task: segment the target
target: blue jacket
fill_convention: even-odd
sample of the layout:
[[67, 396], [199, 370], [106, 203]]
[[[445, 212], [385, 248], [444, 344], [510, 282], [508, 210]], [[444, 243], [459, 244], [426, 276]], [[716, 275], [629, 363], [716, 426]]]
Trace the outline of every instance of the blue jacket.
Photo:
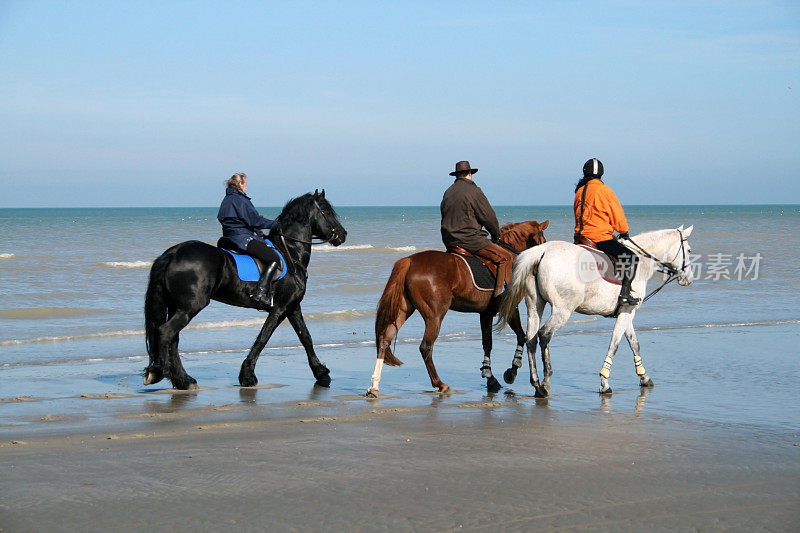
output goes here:
[[248, 196], [240, 190], [229, 187], [226, 190], [226, 195], [222, 201], [217, 217], [223, 227], [223, 236], [228, 238], [243, 250], [246, 250], [248, 242], [257, 237], [255, 230], [279, 228], [280, 224], [276, 221], [265, 218], [258, 213]]

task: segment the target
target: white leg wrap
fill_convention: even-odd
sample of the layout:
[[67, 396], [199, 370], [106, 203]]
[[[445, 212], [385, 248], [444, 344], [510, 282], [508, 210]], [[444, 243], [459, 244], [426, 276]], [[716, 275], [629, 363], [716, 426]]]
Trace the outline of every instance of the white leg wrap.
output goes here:
[[599, 374], [604, 378], [608, 379], [610, 375], [610, 371], [612, 363], [612, 356], [606, 356], [603, 365]]
[[635, 354], [634, 359], [634, 360], [636, 372], [638, 376], [643, 376], [646, 372], [644, 366], [643, 366], [641, 357]]
[[379, 383], [381, 378], [382, 369], [384, 362], [384, 358], [377, 358], [375, 368], [371, 380], [371, 386], [369, 390], [378, 391], [379, 387]]
[[512, 364], [513, 367], [519, 368], [522, 366], [522, 362], [523, 346], [518, 346], [516, 349]]

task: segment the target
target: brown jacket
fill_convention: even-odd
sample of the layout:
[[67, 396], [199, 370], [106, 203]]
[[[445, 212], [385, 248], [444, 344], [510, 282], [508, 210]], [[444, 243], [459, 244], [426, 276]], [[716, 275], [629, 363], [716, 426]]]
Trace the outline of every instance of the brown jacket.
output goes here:
[[441, 235], [445, 246], [458, 245], [471, 252], [475, 252], [485, 247], [489, 244], [486, 234], [481, 228], [485, 227], [492, 239], [497, 240], [501, 235], [497, 217], [488, 200], [481, 189], [471, 180], [457, 177], [455, 181], [445, 192], [440, 206], [442, 219], [441, 224]]

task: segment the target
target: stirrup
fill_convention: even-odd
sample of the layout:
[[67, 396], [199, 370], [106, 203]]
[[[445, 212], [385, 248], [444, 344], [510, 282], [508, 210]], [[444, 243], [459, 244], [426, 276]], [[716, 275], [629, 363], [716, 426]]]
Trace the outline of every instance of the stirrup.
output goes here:
[[250, 295], [254, 300], [264, 306], [268, 310], [272, 308], [274, 304], [273, 295], [268, 291], [264, 291], [263, 294], [257, 289], [255, 293]]
[[618, 306], [624, 305], [628, 305], [633, 306], [637, 305], [642, 301], [638, 298], [636, 298], [629, 295], [625, 296], [621, 294], [618, 298]]

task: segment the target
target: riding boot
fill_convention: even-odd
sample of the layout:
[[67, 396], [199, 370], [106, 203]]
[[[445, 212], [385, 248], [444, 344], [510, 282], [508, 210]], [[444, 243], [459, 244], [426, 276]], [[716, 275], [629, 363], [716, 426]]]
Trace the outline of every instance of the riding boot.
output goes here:
[[512, 263], [507, 260], [504, 260], [496, 263], [496, 278], [495, 287], [493, 293], [493, 297], [499, 296], [503, 293], [509, 277]]
[[631, 287], [633, 275], [627, 268], [621, 281], [621, 292], [618, 299], [618, 306], [627, 305], [633, 306], [640, 304], [640, 299], [631, 296]]
[[267, 309], [271, 309], [273, 305], [273, 284], [274, 278], [280, 274], [277, 263], [271, 263], [266, 268], [260, 277], [255, 293], [251, 297], [260, 303], [264, 305]]

